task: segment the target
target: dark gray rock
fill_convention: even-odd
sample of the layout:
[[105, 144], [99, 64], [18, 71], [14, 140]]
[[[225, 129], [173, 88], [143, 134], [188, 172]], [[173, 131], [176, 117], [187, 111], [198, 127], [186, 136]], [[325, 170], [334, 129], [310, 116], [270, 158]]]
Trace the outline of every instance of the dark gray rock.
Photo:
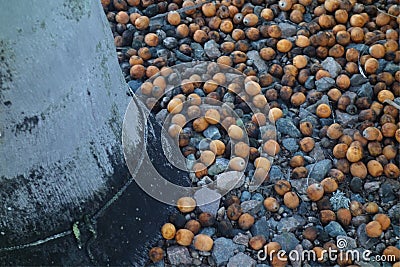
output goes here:
[[311, 90], [311, 89], [315, 89], [315, 76], [309, 76], [305, 83], [305, 88]]
[[362, 44], [358, 44], [353, 43], [349, 44], [347, 47], [346, 45], [346, 50], [350, 48], [354, 48], [358, 50], [361, 54], [361, 52], [365, 52], [368, 51], [369, 47], [368, 45]]
[[313, 150], [309, 152], [310, 157], [311, 157], [316, 161], [320, 161], [325, 159], [324, 151], [320, 143], [322, 142], [317, 142], [314, 147]]
[[173, 37], [167, 37], [163, 40], [163, 44], [166, 48], [170, 49], [174, 49], [173, 48], [177, 47], [178, 43], [177, 39]]
[[364, 223], [357, 228], [357, 230], [358, 244], [362, 246], [363, 248], [368, 249], [372, 248], [374, 246], [380, 242], [380, 238], [371, 238], [367, 236], [366, 231], [366, 224]]
[[337, 238], [337, 240], [342, 240], [346, 241], [342, 243], [342, 245], [341, 249], [349, 250], [350, 249], [356, 249], [357, 247], [357, 243], [355, 239], [347, 236], [345, 235], [339, 235], [335, 238]]
[[269, 178], [270, 182], [274, 182], [283, 178], [284, 176], [283, 172], [282, 172], [280, 167], [275, 165], [273, 165], [270, 170], [269, 174]]
[[282, 38], [287, 38], [296, 35], [297, 31], [297, 27], [294, 25], [284, 22], [278, 24], [282, 32]]
[[257, 214], [261, 209], [262, 205], [262, 202], [257, 200], [249, 200], [241, 203], [241, 208], [242, 206], [243, 213], [249, 213], [253, 215]]
[[256, 50], [252, 50], [248, 52], [247, 51], [247, 55], [248, 59], [253, 61], [253, 65], [254, 65], [258, 72], [259, 73], [260, 73], [264, 72], [268, 70], [268, 66], [267, 66], [265, 61], [261, 58], [258, 51]]
[[207, 129], [203, 131], [203, 135], [207, 138], [214, 140], [220, 139], [221, 137], [221, 135], [218, 128], [215, 126], [212, 125], [207, 128]]
[[231, 240], [233, 239], [229, 239], [222, 237], [215, 239], [212, 254], [214, 260], [217, 265], [217, 266], [221, 266], [226, 265], [230, 258], [234, 256], [235, 252], [235, 250], [244, 249], [244, 246], [236, 244]]
[[376, 191], [378, 190], [380, 186], [380, 182], [379, 181], [375, 181], [373, 182], [368, 182], [364, 184], [364, 189], [367, 193], [371, 193]]
[[311, 184], [319, 182], [311, 178], [308, 179], [294, 179], [290, 181], [293, 188], [294, 188], [301, 194], [305, 195], [306, 193], [307, 187]]
[[301, 137], [301, 133], [300, 132], [295, 125], [294, 125], [292, 120], [288, 118], [280, 118], [276, 123], [277, 130], [283, 134], [288, 135], [291, 137]]
[[209, 40], [211, 41], [207, 41], [204, 45], [204, 50], [207, 56], [211, 59], [215, 59], [222, 55], [220, 50], [219, 49], [219, 45], [214, 41], [216, 40]]
[[217, 192], [208, 188], [204, 187], [194, 193], [194, 198], [196, 201], [197, 206], [199, 207], [202, 212], [207, 212], [212, 214], [216, 216], [219, 206], [221, 195]]
[[369, 79], [365, 78], [362, 74], [353, 74], [350, 79], [351, 86], [358, 86], [363, 84], [369, 81], [367, 80]]
[[178, 50], [174, 50], [174, 52], [176, 56], [176, 58], [182, 61], [183, 62], [191, 62], [192, 60], [192, 58], [191, 57], [184, 54]]
[[241, 202], [243, 202], [251, 199], [251, 193], [248, 191], [243, 191], [240, 198]]
[[391, 208], [390, 208], [388, 212], [388, 216], [390, 217], [392, 222], [399, 222], [400, 220], [400, 203], [397, 204]]
[[172, 265], [187, 265], [192, 263], [192, 259], [187, 248], [182, 246], [172, 246], [167, 248], [167, 255], [168, 259]]
[[379, 194], [381, 198], [382, 202], [387, 203], [387, 202], [395, 200], [397, 198], [393, 187], [390, 183], [386, 182], [384, 183], [383, 183], [379, 189]]
[[350, 89], [351, 91], [355, 91], [356, 92], [358, 97], [369, 97], [367, 98], [372, 99], [373, 97], [373, 92], [372, 85], [368, 82], [366, 83], [365, 83], [360, 87], [356, 89], [356, 91], [351, 88]]
[[260, 235], [262, 235], [266, 237], [267, 238], [270, 236], [271, 230], [275, 229], [276, 223], [274, 220], [273, 222], [269, 221], [266, 220], [266, 217], [262, 217], [261, 219], [257, 220], [250, 230], [253, 236]]
[[291, 232], [298, 228], [303, 226], [304, 224], [305, 226], [306, 221], [303, 217], [298, 215], [295, 215], [291, 217], [286, 217], [281, 219], [278, 223], [277, 227], [278, 231], [287, 232]]
[[234, 236], [233, 241], [235, 243], [241, 245], [248, 246], [249, 239], [250, 239], [248, 235], [240, 233], [238, 233], [238, 234]]
[[361, 178], [357, 177], [356, 177], [352, 178], [352, 179], [350, 183], [350, 188], [354, 193], [358, 193], [362, 192], [363, 187], [363, 183]]
[[319, 161], [314, 165], [314, 164], [310, 164], [306, 166], [307, 169], [309, 173], [309, 177], [314, 179], [320, 182], [321, 181], [325, 178], [326, 175], [332, 167], [332, 163], [331, 160], [327, 159], [326, 159]]
[[400, 70], [400, 68], [399, 64], [393, 63], [394, 62], [389, 62], [389, 64], [388, 62], [384, 68], [385, 73], [386, 72], [390, 72], [393, 76], [394, 74], [394, 73]]
[[300, 242], [293, 233], [289, 233], [285, 232], [283, 233], [275, 236], [272, 240], [272, 241], [277, 242], [280, 244], [281, 244], [282, 249], [286, 251], [286, 252], [290, 252], [290, 251], [295, 249], [295, 248]]
[[338, 62], [332, 57], [328, 57], [323, 61], [321, 63], [322, 67], [329, 72], [332, 78], [336, 78], [339, 74], [342, 69], [342, 68]]
[[216, 230], [215, 228], [211, 227], [206, 227], [200, 230], [200, 234], [202, 234], [207, 235], [211, 237], [215, 234]]
[[241, 252], [240, 252], [237, 254], [228, 260], [229, 261], [227, 265], [229, 267], [241, 267], [245, 266], [248, 267], [252, 267], [256, 266], [256, 261], [249, 256]]
[[282, 140], [282, 144], [288, 151], [292, 152], [292, 153], [297, 151], [299, 149], [299, 145], [297, 144], [297, 140], [294, 138], [286, 138]]
[[335, 80], [329, 77], [323, 77], [315, 82], [315, 85], [317, 89], [317, 91], [322, 92], [328, 91], [331, 88], [335, 86]]
[[348, 126], [352, 126], [356, 124], [358, 121], [358, 115], [351, 115], [345, 112], [342, 112], [338, 110], [335, 111], [336, 115], [336, 118], [337, 122], [344, 126], [344, 127]]
[[343, 228], [339, 223], [335, 221], [331, 221], [328, 225], [326, 225], [324, 229], [330, 236], [335, 237], [341, 235], [347, 236], [345, 235], [347, 235], [345, 230]]
[[193, 51], [194, 58], [198, 60], [204, 60], [205, 55], [203, 47], [198, 43], [196, 42], [192, 42], [190, 45]]

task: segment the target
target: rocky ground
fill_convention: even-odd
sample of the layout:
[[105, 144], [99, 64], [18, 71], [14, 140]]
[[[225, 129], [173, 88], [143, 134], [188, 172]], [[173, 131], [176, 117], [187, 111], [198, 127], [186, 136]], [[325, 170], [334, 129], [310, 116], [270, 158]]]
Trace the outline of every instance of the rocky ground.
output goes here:
[[[239, 0], [205, 1], [101, 0], [113, 33], [120, 66], [131, 89], [145, 98], [145, 104], [163, 120], [170, 112], [173, 116], [167, 129], [171, 136], [178, 136], [181, 150], [193, 172], [188, 176], [194, 187], [245, 175], [240, 183], [218, 202], [196, 207], [200, 195], [184, 200], [177, 213], [162, 219], [167, 223], [161, 230], [163, 237], [149, 252], [149, 266], [350, 266], [400, 266], [400, 213], [399, 150], [400, 60], [399, 39], [400, 7], [398, 1], [280, 0], [255, 0], [247, 2]], [[281, 259], [275, 254], [263, 261], [257, 254], [265, 245], [290, 252], [312, 250], [319, 255], [323, 249], [372, 250], [372, 256], [395, 255], [391, 261], [379, 262], [351, 259], [331, 259], [309, 260]], [[165, 68], [192, 61], [210, 61], [234, 68], [248, 77], [241, 81], [229, 79], [225, 67], [215, 64], [206, 69], [196, 68], [184, 71], [187, 76], [186, 84], [169, 91], [166, 85], [176, 77]], [[203, 97], [203, 104], [211, 105], [218, 100], [221, 108], [206, 114], [207, 110], [191, 107], [201, 118], [176, 111], [183, 105], [194, 106], [195, 97]], [[248, 187], [254, 179], [263, 182], [254, 192]], [[234, 136], [242, 131], [249, 137], [247, 144]], [[160, 71], [159, 76], [141, 87], [142, 83]], [[243, 169], [239, 166], [243, 158], [250, 163]], [[210, 81], [217, 83], [222, 80], [227, 86], [214, 86]], [[224, 110], [228, 105], [237, 115]], [[274, 122], [272, 137], [268, 128]], [[339, 241], [347, 244], [343, 249]]]

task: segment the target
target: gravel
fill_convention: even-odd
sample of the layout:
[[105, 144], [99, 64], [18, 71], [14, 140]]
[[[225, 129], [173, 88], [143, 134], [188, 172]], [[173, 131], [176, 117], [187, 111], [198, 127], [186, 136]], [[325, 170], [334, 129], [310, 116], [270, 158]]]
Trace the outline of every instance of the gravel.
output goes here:
[[236, 250], [244, 250], [244, 246], [242, 245], [235, 244], [232, 240], [233, 239], [229, 239], [222, 237], [215, 239], [212, 252], [212, 256], [217, 266], [221, 266], [226, 265], [230, 258], [234, 256]]
[[248, 267], [252, 267], [256, 266], [256, 261], [249, 256], [241, 252], [230, 258], [228, 263], [227, 266], [230, 267], [244, 267], [244, 266]]
[[341, 72], [342, 68], [338, 62], [332, 57], [328, 57], [323, 61], [321, 63], [322, 67], [326, 70], [328, 71], [332, 78], [336, 78], [339, 74]]
[[281, 244], [282, 249], [286, 251], [287, 252], [289, 252], [295, 249], [296, 247], [300, 242], [293, 233], [289, 233], [285, 232], [283, 233], [275, 236], [272, 240], [272, 241], [277, 242], [280, 244]]
[[307, 175], [310, 177], [320, 182], [321, 181], [325, 178], [327, 174], [332, 167], [332, 163], [331, 160], [327, 159], [323, 159], [325, 160], [318, 161], [318, 162], [314, 164], [310, 164], [306, 166], [307, 169], [309, 174]]
[[302, 136], [300, 132], [296, 126], [294, 125], [292, 120], [288, 118], [280, 118], [276, 123], [277, 130], [283, 134], [288, 135], [291, 137], [298, 138]]
[[182, 246], [172, 246], [167, 248], [167, 254], [169, 262], [173, 265], [179, 265], [183, 264], [183, 265], [187, 264], [191, 264], [192, 260], [190, 256], [189, 252], [187, 248]]

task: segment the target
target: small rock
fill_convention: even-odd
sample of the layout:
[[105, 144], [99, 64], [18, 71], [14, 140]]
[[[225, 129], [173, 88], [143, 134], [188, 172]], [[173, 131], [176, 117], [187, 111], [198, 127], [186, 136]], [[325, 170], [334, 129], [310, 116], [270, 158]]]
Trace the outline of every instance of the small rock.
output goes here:
[[221, 197], [221, 194], [217, 193], [217, 192], [206, 187], [205, 187], [196, 191], [194, 195], [194, 199], [196, 200], [197, 207], [198, 206], [202, 212], [207, 212], [215, 216], [216, 216], [218, 210]]
[[184, 54], [178, 50], [173, 51], [175, 52], [176, 57], [180, 60], [184, 62], [191, 62], [192, 60], [192, 58], [191, 57]]
[[218, 128], [216, 126], [212, 125], [205, 130], [203, 132], [204, 137], [214, 140], [219, 140], [221, 137], [221, 135]]
[[350, 184], [350, 188], [354, 193], [358, 193], [362, 192], [363, 188], [363, 184], [362, 179], [358, 177], [354, 177], [351, 181]]
[[252, 50], [247, 53], [247, 55], [248, 59], [253, 61], [253, 65], [254, 65], [258, 72], [259, 73], [266, 72], [264, 71], [268, 70], [268, 66], [267, 66], [265, 61], [261, 58], [258, 51], [256, 50]]
[[270, 170], [269, 175], [269, 180], [270, 182], [274, 182], [283, 178], [284, 176], [283, 172], [281, 171], [280, 167], [273, 165]]
[[222, 192], [224, 193], [232, 189], [236, 189], [242, 186], [244, 182], [245, 178], [245, 176], [243, 173], [235, 171], [228, 171], [230, 172], [225, 172], [220, 174], [216, 176], [216, 188]]
[[325, 160], [318, 161], [318, 162], [314, 164], [310, 164], [306, 166], [307, 170], [308, 170], [309, 174], [308, 176], [318, 181], [319, 182], [323, 180], [329, 171], [332, 167], [332, 163], [331, 160], [327, 159], [323, 159]]
[[294, 215], [293, 217], [286, 217], [281, 219], [278, 223], [278, 231], [285, 232], [291, 232], [304, 225], [305, 225], [306, 221], [305, 219], [298, 215]]
[[367, 193], [370, 193], [375, 191], [379, 189], [380, 185], [380, 182], [376, 182], [378, 181], [374, 182], [368, 182], [364, 184], [364, 188]]
[[256, 266], [256, 261], [249, 256], [241, 252], [229, 259], [229, 261], [227, 265], [229, 267], [241, 267], [245, 266], [252, 267]]
[[297, 31], [297, 27], [291, 24], [282, 22], [283, 23], [279, 23], [278, 25], [281, 30], [282, 34], [281, 35], [282, 38], [287, 38], [296, 35]]
[[207, 41], [204, 45], [204, 50], [207, 56], [211, 59], [215, 59], [221, 56], [221, 52], [218, 45], [215, 41], [216, 40], [209, 40], [211, 41]]
[[262, 202], [264, 199], [263, 195], [259, 193], [255, 193], [251, 198], [252, 200], [256, 200]]
[[128, 84], [132, 91], [134, 92], [138, 91], [136, 90], [139, 89], [142, 84], [143, 83], [139, 80], [132, 80], [128, 82]]
[[313, 246], [312, 242], [307, 239], [303, 239], [301, 243], [302, 247], [307, 250], [311, 250], [313, 247]]
[[365, 83], [358, 88], [354, 88], [356, 89], [354, 91], [353, 88], [350, 88], [350, 90], [357, 93], [358, 97], [369, 97], [367, 98], [372, 99], [374, 94], [373, 92], [372, 85], [368, 82], [369, 83]]
[[292, 187], [296, 189], [299, 193], [305, 195], [306, 193], [306, 191], [309, 185], [312, 184], [319, 182], [312, 178], [308, 178], [310, 179], [294, 179], [290, 181]]
[[371, 248], [380, 242], [380, 238], [371, 238], [367, 236], [366, 231], [366, 223], [362, 224], [357, 228], [357, 232], [358, 242], [360, 245], [366, 249], [370, 249]]
[[189, 252], [187, 248], [182, 246], [172, 246], [167, 248], [167, 255], [169, 260], [172, 265], [184, 265], [191, 264], [192, 260], [190, 256]]
[[332, 57], [328, 57], [323, 61], [321, 62], [321, 66], [327, 71], [329, 72], [332, 78], [336, 78], [339, 74], [342, 69], [339, 63]]
[[331, 221], [328, 225], [326, 225], [324, 229], [330, 236], [335, 237], [339, 235], [346, 235], [346, 232], [339, 223], [335, 221]]
[[333, 78], [327, 77], [323, 77], [315, 82], [315, 85], [317, 89], [317, 91], [322, 92], [328, 91], [331, 88], [335, 86], [335, 80]]
[[320, 161], [325, 159], [324, 151], [321, 146], [320, 142], [317, 142], [314, 147], [313, 150], [308, 154], [316, 161]]
[[173, 37], [166, 37], [163, 41], [164, 46], [169, 49], [173, 49], [173, 48], [177, 47], [178, 43], [177, 39]]
[[249, 238], [249, 236], [241, 233], [239, 233], [233, 238], [233, 242], [240, 245], [248, 246]]
[[[302, 265], [302, 259], [301, 255], [303, 255], [303, 248], [301, 244], [300, 244], [295, 247], [295, 251], [297, 251], [297, 253], [292, 255], [294, 255], [293, 261], [291, 258], [291, 260], [292, 266], [295, 267], [301, 267]], [[298, 255], [300, 256], [297, 256]]]
[[289, 233], [285, 232], [283, 233], [275, 236], [272, 240], [272, 241], [277, 242], [280, 244], [281, 244], [282, 249], [286, 251], [287, 252], [289, 252], [295, 249], [296, 246], [300, 243], [299, 241], [293, 233]]
[[361, 225], [362, 224], [366, 224], [369, 220], [367, 216], [365, 215], [358, 215], [360, 216], [353, 217], [351, 221], [352, 225], [353, 225], [357, 227]]
[[[337, 240], [337, 244], [340, 245], [340, 249], [348, 250], [351, 249], [355, 249], [357, 248], [357, 244], [356, 240], [350, 237], [343, 235], [338, 235], [336, 239]], [[344, 241], [339, 241], [342, 240]]]
[[305, 88], [310, 90], [315, 88], [315, 76], [309, 76], [305, 83]]
[[346, 46], [346, 50], [350, 48], [354, 48], [360, 52], [363, 52], [368, 50], [369, 48], [369, 46], [364, 44], [360, 44], [352, 43]]
[[342, 112], [338, 110], [336, 110], [336, 118], [337, 122], [344, 126], [344, 127], [348, 126], [352, 126], [356, 124], [358, 121], [358, 115], [351, 115], [345, 112]]
[[350, 79], [351, 86], [358, 86], [363, 84], [369, 81], [367, 80], [369, 79], [365, 78], [362, 74], [353, 74]]
[[201, 229], [200, 234], [204, 234], [209, 236], [211, 237], [215, 234], [216, 230], [215, 228], [211, 227], [208, 227]]
[[243, 202], [251, 199], [251, 193], [247, 191], [243, 191], [240, 198], [240, 201]]
[[285, 134], [295, 138], [301, 137], [301, 133], [300, 132], [295, 125], [294, 125], [292, 120], [288, 118], [280, 118], [276, 123], [277, 130], [283, 134]]
[[388, 62], [384, 68], [384, 71], [387, 72], [391, 73], [392, 75], [396, 74], [394, 73], [400, 70], [400, 68], [399, 64], [396, 64], [392, 62]]
[[390, 201], [392, 201], [396, 199], [396, 196], [393, 189], [392, 185], [386, 182], [379, 188], [379, 194], [381, 198], [382, 202], [386, 203]]
[[271, 224], [267, 222], [266, 218], [265, 216], [260, 219], [256, 221], [254, 225], [252, 226], [250, 230], [253, 236], [260, 235], [262, 235], [267, 238], [270, 236], [270, 233], [272, 229], [270, 228]]
[[234, 256], [234, 252], [241, 247], [245, 248], [243, 247], [245, 246], [238, 245], [234, 243], [231, 239], [223, 238], [225, 237], [220, 237], [215, 240], [212, 252], [213, 259], [214, 259], [217, 266], [221, 266], [226, 264], [230, 258]]
[[249, 213], [253, 215], [254, 215], [260, 211], [261, 210], [262, 202], [261, 202], [257, 200], [249, 200], [241, 203], [241, 205], [243, 213]]
[[297, 151], [299, 149], [299, 145], [297, 143], [296, 139], [292, 138], [286, 138], [282, 140], [282, 144], [288, 151], [292, 152], [292, 153]]
[[389, 208], [388, 215], [392, 221], [393, 222], [399, 222], [400, 220], [400, 203], [397, 204], [391, 208], [390, 209]]
[[192, 42], [190, 45], [193, 51], [194, 58], [198, 60], [204, 60], [204, 56], [205, 56], [203, 47], [198, 43], [196, 42]]
[[227, 169], [229, 164], [229, 160], [225, 158], [217, 158], [214, 164], [209, 167], [208, 171], [208, 175], [215, 175], [219, 174], [223, 172]]

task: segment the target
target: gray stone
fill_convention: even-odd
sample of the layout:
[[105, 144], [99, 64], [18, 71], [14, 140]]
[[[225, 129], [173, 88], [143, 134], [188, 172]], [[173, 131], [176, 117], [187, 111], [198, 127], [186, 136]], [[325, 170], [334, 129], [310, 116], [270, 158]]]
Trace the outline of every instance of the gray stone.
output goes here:
[[304, 218], [298, 215], [295, 215], [291, 217], [286, 217], [281, 219], [278, 223], [278, 231], [287, 232], [291, 232], [298, 228], [303, 226], [304, 224], [305, 226], [306, 221]]
[[351, 115], [345, 112], [342, 112], [338, 110], [336, 110], [336, 121], [345, 127], [347, 126], [351, 126], [355, 125], [358, 121], [358, 115]]
[[214, 41], [216, 40], [209, 40], [211, 41], [207, 41], [204, 45], [204, 50], [207, 56], [211, 59], [215, 59], [222, 55], [220, 50], [219, 49], [219, 45]]
[[307, 169], [309, 174], [308, 176], [320, 182], [321, 181], [323, 180], [329, 171], [332, 167], [332, 163], [331, 160], [327, 159], [323, 159], [325, 160], [318, 161], [318, 162], [314, 164], [310, 164], [306, 166]]
[[321, 146], [320, 143], [321, 142], [317, 142], [314, 147], [312, 151], [310, 152], [309, 153], [310, 156], [317, 161], [317, 162], [325, 159], [324, 151]]
[[358, 97], [368, 97], [370, 99], [374, 98], [373, 97], [373, 92], [372, 85], [368, 82], [360, 86], [356, 91]]
[[342, 68], [338, 62], [332, 57], [328, 57], [323, 61], [321, 63], [322, 67], [329, 72], [332, 78], [336, 78], [339, 74], [342, 69]]
[[258, 72], [259, 73], [266, 72], [264, 71], [268, 70], [268, 67], [266, 63], [260, 56], [258, 51], [256, 50], [252, 50], [248, 52], [247, 51], [247, 55], [248, 59], [252, 60], [254, 65]]
[[251, 193], [247, 191], [243, 191], [240, 198], [240, 201], [243, 202], [251, 199]]
[[245, 247], [234, 243], [231, 239], [223, 238], [225, 237], [220, 237], [215, 240], [212, 252], [213, 259], [214, 259], [217, 266], [222, 266], [226, 264], [230, 258], [234, 256], [235, 250], [239, 250], [241, 246], [243, 248]]
[[211, 237], [215, 234], [216, 230], [215, 228], [211, 227], [206, 227], [202, 229], [201, 228], [200, 234], [202, 234], [207, 235]]
[[191, 264], [192, 260], [190, 256], [189, 252], [187, 248], [182, 246], [172, 246], [167, 248], [167, 255], [168, 259], [172, 265]]
[[313, 243], [307, 239], [303, 239], [301, 243], [302, 247], [307, 250], [311, 250], [313, 247]]
[[317, 89], [317, 91], [322, 92], [328, 91], [331, 88], [335, 86], [335, 80], [329, 77], [323, 77], [315, 82], [315, 85]]
[[[292, 259], [290, 260], [292, 265], [292, 267], [301, 267], [302, 265], [302, 259], [301, 255], [303, 255], [303, 248], [301, 244], [300, 244], [295, 247], [295, 251], [297, 251], [297, 254], [293, 254], [295, 255], [293, 259], [292, 261]], [[299, 255], [299, 257], [295, 256], [298, 255]]]
[[215, 216], [216, 216], [219, 206], [221, 196], [222, 195], [217, 192], [206, 187], [205, 187], [196, 191], [194, 195], [194, 199], [196, 200], [196, 203], [200, 210], [204, 212], [208, 212]]
[[208, 172], [209, 175], [216, 175], [221, 173], [227, 169], [229, 164], [229, 160], [225, 158], [217, 158], [214, 164], [209, 167]]
[[229, 259], [229, 261], [227, 265], [229, 267], [252, 267], [256, 266], [256, 261], [249, 256], [241, 252]]
[[233, 242], [240, 245], [248, 246], [249, 238], [250, 240], [249, 236], [241, 233], [238, 233], [235, 237], [234, 235]]
[[335, 237], [339, 235], [346, 235], [346, 233], [342, 226], [337, 222], [335, 221], [331, 221], [329, 224], [324, 227], [324, 229], [330, 236]]
[[292, 153], [297, 151], [299, 149], [299, 145], [297, 144], [297, 140], [293, 138], [286, 138], [282, 140], [282, 144], [288, 151], [292, 152]]
[[378, 190], [380, 186], [380, 182], [376, 181], [374, 182], [368, 182], [364, 184], [364, 189], [365, 189], [367, 193], [371, 193]]
[[305, 83], [305, 88], [310, 90], [315, 88], [315, 76], [309, 76]]
[[216, 176], [216, 187], [220, 192], [221, 193], [226, 192], [232, 189], [238, 188], [242, 185], [243, 185], [245, 179], [245, 175], [241, 172], [233, 171], [229, 171], [220, 174]]
[[353, 217], [351, 221], [352, 225], [356, 226], [357, 227], [363, 224], [366, 224], [369, 220], [369, 218], [365, 215], [361, 215]]
[[369, 48], [369, 46], [364, 44], [358, 44], [353, 43], [349, 44], [347, 47], [346, 45], [346, 50], [350, 48], [354, 48], [360, 52], [360, 53], [363, 52], [367, 51]]
[[400, 65], [397, 63], [389, 62], [389, 64], [388, 62], [384, 68], [384, 71], [387, 72], [388, 72], [394, 75], [394, 73], [400, 70]]
[[281, 30], [282, 34], [282, 38], [287, 38], [296, 35], [297, 29], [298, 28], [294, 25], [288, 23], [282, 22], [283, 23], [279, 23], [278, 25]]
[[176, 56], [176, 58], [184, 62], [191, 62], [192, 60], [192, 58], [191, 57], [184, 54], [178, 50], [175, 50], [174, 52]]
[[262, 202], [261, 202], [257, 200], [249, 200], [241, 203], [241, 208], [242, 206], [243, 213], [249, 213], [253, 215], [254, 215], [260, 211], [261, 210]]
[[271, 229], [272, 231], [274, 227], [272, 226], [270, 222], [267, 222], [266, 217], [262, 217], [261, 219], [257, 220], [250, 230], [253, 236], [260, 235], [264, 235], [267, 239], [270, 235]]
[[280, 118], [276, 123], [277, 130], [283, 134], [289, 135], [291, 137], [301, 137], [301, 133], [300, 132], [295, 125], [294, 125], [292, 120], [288, 118]]
[[290, 181], [292, 187], [296, 189], [299, 193], [305, 195], [306, 193], [307, 187], [311, 184], [319, 182], [311, 178], [308, 179], [304, 178], [302, 179], [294, 179]]
[[392, 222], [399, 222], [400, 220], [400, 203], [397, 204], [389, 209], [388, 214], [388, 215], [390, 218]]
[[369, 79], [365, 78], [362, 74], [353, 74], [350, 79], [350, 82], [351, 86], [358, 86], [363, 84], [369, 81], [367, 80]]
[[390, 201], [392, 201], [396, 199], [396, 197], [393, 186], [388, 182], [384, 182], [379, 189], [379, 194], [381, 198], [382, 202], [386, 203]]
[[193, 51], [194, 58], [200, 60], [204, 60], [204, 56], [205, 56], [203, 47], [198, 43], [196, 42], [192, 42], [190, 45]]
[[366, 231], [366, 224], [364, 223], [365, 224], [361, 224], [357, 229], [358, 244], [362, 246], [363, 248], [368, 249], [372, 248], [374, 246], [380, 242], [380, 238], [371, 238], [367, 236]]
[[173, 37], [167, 37], [163, 40], [163, 44], [166, 48], [170, 49], [174, 49], [173, 48], [177, 47], [178, 43], [177, 39]]
[[273, 165], [270, 170], [269, 173], [269, 180], [270, 182], [274, 182], [283, 178], [284, 176], [284, 175], [279, 166]]
[[205, 130], [203, 132], [204, 137], [214, 140], [220, 139], [221, 137], [221, 135], [218, 128], [216, 126], [212, 125]]
[[290, 252], [290, 251], [295, 249], [295, 248], [300, 242], [293, 233], [289, 233], [285, 232], [283, 233], [275, 236], [272, 240], [272, 241], [277, 242], [280, 244], [281, 244], [282, 249], [286, 251], [286, 252]]
[[[339, 235], [336, 237], [337, 243], [338, 244], [340, 244], [342, 250], [343, 249], [347, 250], [351, 249], [355, 249], [357, 248], [357, 244], [356, 240], [352, 238], [345, 235]], [[339, 240], [343, 240], [342, 243], [340, 243], [341, 241]]]

